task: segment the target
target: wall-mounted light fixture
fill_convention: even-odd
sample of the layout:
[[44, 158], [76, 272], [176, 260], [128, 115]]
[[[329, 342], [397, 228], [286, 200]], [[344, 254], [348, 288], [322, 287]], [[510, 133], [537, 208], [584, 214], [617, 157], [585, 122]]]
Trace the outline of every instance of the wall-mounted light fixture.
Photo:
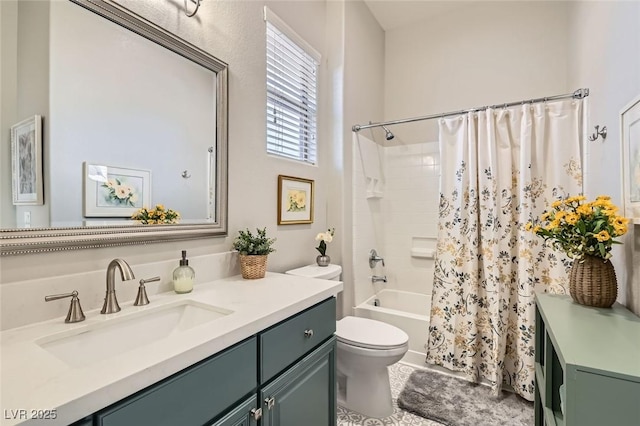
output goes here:
[[[200, 4], [202, 0], [184, 0], [185, 14], [189, 17], [195, 16], [200, 6]], [[191, 12], [188, 11], [188, 2], [194, 3], [195, 5], [195, 9]]]

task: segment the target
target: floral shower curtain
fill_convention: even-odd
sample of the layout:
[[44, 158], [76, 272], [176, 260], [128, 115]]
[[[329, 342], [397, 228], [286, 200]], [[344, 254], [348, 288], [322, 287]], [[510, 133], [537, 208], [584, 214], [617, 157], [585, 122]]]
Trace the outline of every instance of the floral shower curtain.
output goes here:
[[549, 103], [527, 104], [511, 109], [492, 109], [440, 121], [441, 176], [438, 236], [427, 358], [427, 362], [462, 372], [472, 381], [487, 380], [496, 395], [505, 382], [528, 401], [534, 399], [534, 341], [535, 313], [534, 290], [567, 294], [569, 261], [564, 255], [543, 246], [542, 239], [525, 230], [525, 224], [538, 217], [553, 200], [582, 193], [581, 149], [583, 101], [568, 100]]

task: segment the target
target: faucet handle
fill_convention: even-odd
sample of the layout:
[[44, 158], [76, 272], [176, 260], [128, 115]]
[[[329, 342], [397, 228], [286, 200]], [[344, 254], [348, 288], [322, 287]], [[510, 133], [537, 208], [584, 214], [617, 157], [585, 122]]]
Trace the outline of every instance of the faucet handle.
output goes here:
[[66, 318], [64, 323], [72, 323], [79, 322], [85, 320], [85, 316], [82, 310], [78, 296], [78, 292], [75, 290], [70, 293], [61, 294], [45, 296], [45, 301], [47, 302], [64, 298], [71, 297], [71, 302], [69, 310]]
[[140, 283], [137, 296], [133, 306], [141, 306], [146, 305], [150, 303], [147, 295], [145, 285], [146, 283], [160, 281], [161, 278], [158, 276], [146, 279], [142, 279], [138, 282]]
[[372, 270], [375, 266], [377, 262], [382, 262], [382, 266], [384, 267], [385, 266], [384, 259], [378, 255], [375, 249], [370, 250], [369, 261], [369, 265]]

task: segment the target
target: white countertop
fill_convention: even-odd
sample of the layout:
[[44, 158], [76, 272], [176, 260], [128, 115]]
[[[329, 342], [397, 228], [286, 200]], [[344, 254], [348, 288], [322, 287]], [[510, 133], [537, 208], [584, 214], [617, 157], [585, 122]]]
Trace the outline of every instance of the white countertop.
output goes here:
[[[85, 312], [86, 321], [67, 325], [62, 318], [0, 332], [1, 404], [0, 425], [25, 424], [65, 425], [76, 421], [267, 328], [341, 291], [343, 287], [341, 282], [306, 278], [269, 272], [264, 279], [245, 280], [237, 276], [195, 286], [192, 293], [180, 295], [170, 292], [152, 296], [149, 305], [141, 307], [132, 306], [132, 302], [121, 303], [122, 311], [115, 314], [103, 315], [98, 310]], [[234, 311], [226, 316], [107, 359], [74, 368], [41, 347], [38, 342], [53, 335], [73, 333], [96, 324], [111, 321], [133, 313], [163, 306], [184, 299], [188, 299]], [[55, 410], [55, 420], [48, 419], [38, 420], [32, 418], [34, 410]]]

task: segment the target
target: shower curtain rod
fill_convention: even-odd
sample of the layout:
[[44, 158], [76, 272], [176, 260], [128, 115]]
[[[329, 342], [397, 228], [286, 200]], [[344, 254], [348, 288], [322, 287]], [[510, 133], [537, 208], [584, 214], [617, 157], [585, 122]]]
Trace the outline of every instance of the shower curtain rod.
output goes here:
[[489, 108], [504, 108], [531, 103], [544, 102], [569, 98], [578, 99], [582, 99], [589, 96], [589, 88], [582, 88], [571, 93], [547, 97], [524, 100], [502, 104], [498, 104], [490, 106], [485, 106], [463, 110], [430, 115], [426, 116], [403, 119], [384, 122], [372, 123], [365, 125], [359, 125], [357, 124], [352, 126], [352, 132], [358, 132], [364, 129], [412, 122], [452, 116], [473, 112], [483, 111]]

